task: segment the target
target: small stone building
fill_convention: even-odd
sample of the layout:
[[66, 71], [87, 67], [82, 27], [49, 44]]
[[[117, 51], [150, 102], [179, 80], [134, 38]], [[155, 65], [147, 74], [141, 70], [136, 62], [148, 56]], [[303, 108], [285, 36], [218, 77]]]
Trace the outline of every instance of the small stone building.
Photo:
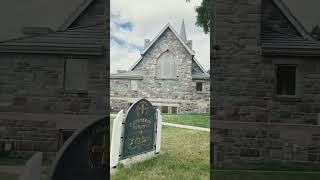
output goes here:
[[212, 89], [213, 108], [212, 113], [213, 124], [212, 137], [212, 152], [214, 152], [214, 163], [218, 165], [239, 160], [249, 161], [256, 160], [279, 160], [320, 162], [320, 50], [320, 41], [316, 41], [297, 19], [290, 9], [280, 0], [242, 0], [234, 1], [216, 0], [214, 4], [214, 28], [211, 33], [214, 41], [212, 48], [211, 71], [213, 80]]
[[210, 76], [199, 63], [195, 57], [195, 53], [192, 47], [192, 40], [187, 40], [184, 22], [183, 21], [179, 35], [170, 24], [167, 24], [156, 37], [153, 41], [146, 39], [144, 49], [142, 50], [140, 59], [131, 67], [129, 71], [121, 71], [110, 76], [110, 105], [112, 111], [118, 111], [121, 109], [126, 109], [134, 102], [141, 98], [146, 98], [164, 113], [204, 112], [209, 112], [210, 92]]
[[[38, 151], [54, 154], [74, 131], [90, 121], [103, 117], [106, 112], [107, 64], [106, 47], [107, 37], [106, 0], [83, 0], [82, 2], [76, 1], [69, 1], [63, 4], [64, 8], [69, 9], [71, 13], [64, 17], [64, 21], [55, 29], [44, 27], [25, 27], [21, 29], [22, 36], [0, 42], [0, 152], [5, 151], [9, 153], [26, 154]], [[59, 17], [59, 10], [57, 9], [57, 17]]]

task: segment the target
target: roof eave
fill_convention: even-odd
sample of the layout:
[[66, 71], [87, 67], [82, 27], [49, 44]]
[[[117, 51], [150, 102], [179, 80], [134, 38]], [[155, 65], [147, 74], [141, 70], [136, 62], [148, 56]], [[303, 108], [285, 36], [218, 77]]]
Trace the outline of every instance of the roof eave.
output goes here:
[[143, 80], [143, 78], [141, 77], [128, 77], [130, 76], [126, 77], [114, 77], [110, 76], [110, 79], [118, 79], [131, 80]]
[[283, 56], [309, 56], [307, 57], [313, 56], [317, 57], [320, 56], [320, 48], [288, 48], [270, 47], [262, 47], [261, 50], [261, 55], [270, 56], [280, 55]]

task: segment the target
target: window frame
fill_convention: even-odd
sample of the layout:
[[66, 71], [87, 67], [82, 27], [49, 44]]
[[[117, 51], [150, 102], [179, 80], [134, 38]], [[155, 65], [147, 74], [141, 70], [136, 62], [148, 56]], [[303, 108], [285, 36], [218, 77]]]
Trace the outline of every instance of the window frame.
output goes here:
[[[284, 101], [301, 101], [301, 97], [303, 93], [302, 91], [303, 89], [303, 72], [301, 69], [301, 65], [302, 64], [293, 62], [294, 63], [285, 62], [287, 63], [274, 63], [274, 98], [275, 100]], [[292, 95], [278, 94], [278, 67], [282, 67], [280, 66], [285, 67], [289, 67], [287, 66], [295, 67], [295, 95]]]
[[[87, 93], [88, 91], [88, 58], [82, 58], [66, 57], [64, 61], [64, 68], [63, 85], [63, 89], [66, 91], [70, 92], [83, 93]], [[67, 87], [71, 85], [67, 85], [67, 76], [69, 72], [67, 71], [67, 67], [69, 62], [67, 61], [85, 61], [83, 67], [85, 67], [85, 71], [86, 75], [85, 74], [85, 79], [81, 78], [81, 80], [85, 80], [84, 84], [85, 82], [84, 88], [81, 88]]]
[[[203, 92], [203, 83], [205, 82], [200, 81], [196, 81], [196, 92], [200, 92], [199, 93]], [[201, 83], [201, 91], [198, 90], [198, 84]]]
[[[177, 63], [174, 59], [174, 54], [168, 50], [159, 55], [157, 59], [155, 74], [156, 79], [165, 80], [178, 80], [178, 67]], [[172, 59], [168, 60], [169, 61], [165, 62], [161, 59], [160, 58], [167, 53], [169, 53], [171, 55]], [[168, 70], [169, 68], [169, 77], [163, 77], [165, 76], [164, 69], [166, 68], [164, 68], [167, 63], [169, 65]], [[175, 77], [173, 73], [173, 72], [175, 69]]]

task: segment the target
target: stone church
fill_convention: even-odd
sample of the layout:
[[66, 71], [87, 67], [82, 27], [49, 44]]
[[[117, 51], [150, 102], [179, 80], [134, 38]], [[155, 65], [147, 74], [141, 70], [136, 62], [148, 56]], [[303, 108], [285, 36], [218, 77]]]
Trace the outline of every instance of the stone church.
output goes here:
[[121, 109], [126, 109], [134, 102], [141, 98], [146, 98], [164, 113], [168, 113], [201, 112], [209, 112], [210, 90], [210, 76], [199, 63], [195, 56], [195, 52], [192, 47], [192, 40], [187, 40], [185, 25], [183, 20], [179, 35], [170, 24], [167, 24], [155, 38], [151, 41], [146, 38], [144, 48], [142, 51], [140, 59], [132, 65], [128, 71], [117, 71], [119, 72], [110, 76], [110, 101], [111, 111], [118, 111]]
[[291, 9], [281, 0], [242, 0], [234, 1], [216, 0], [214, 6], [214, 29], [210, 32], [214, 42], [212, 49], [213, 54], [211, 60], [212, 90], [213, 109], [212, 122], [214, 126], [211, 132], [213, 159], [216, 165], [222, 165], [226, 163], [239, 161], [276, 160], [320, 162], [320, 47], [320, 41], [315, 40], [297, 18]]
[[[78, 1], [72, 0], [62, 3], [54, 1], [52, 7], [45, 5], [40, 1], [23, 9], [15, 8], [20, 6], [19, 2], [8, 2], [5, 7], [11, 6], [14, 14], [28, 14], [31, 19], [23, 19], [23, 23], [19, 22], [21, 17], [9, 22], [1, 22], [4, 28], [6, 23], [13, 23], [15, 28], [10, 30], [18, 32], [16, 36], [10, 36], [10, 39], [0, 39], [0, 153], [21, 156], [26, 156], [38, 151], [45, 152], [45, 157], [54, 155], [66, 140], [75, 130], [92, 121], [105, 116], [107, 108], [106, 92], [107, 84], [107, 35], [106, 0], [82, 0]], [[57, 22], [53, 27], [45, 27], [41, 21], [36, 12], [39, 7], [42, 11], [47, 9], [49, 13], [56, 13], [51, 16], [46, 17], [46, 21]], [[1, 37], [9, 38], [6, 34], [1, 34]], [[66, 12], [60, 12], [64, 7]], [[29, 22], [33, 26], [26, 26]], [[25, 27], [19, 27], [22, 23]]]

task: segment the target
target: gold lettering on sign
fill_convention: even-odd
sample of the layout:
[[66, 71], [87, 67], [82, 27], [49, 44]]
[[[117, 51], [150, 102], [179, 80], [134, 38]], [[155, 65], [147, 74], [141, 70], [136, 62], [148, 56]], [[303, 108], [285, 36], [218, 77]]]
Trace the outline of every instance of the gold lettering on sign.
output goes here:
[[142, 118], [135, 120], [129, 124], [130, 127], [136, 130], [141, 130], [146, 129], [151, 127], [151, 121], [145, 118]]
[[129, 140], [129, 145], [132, 146], [147, 144], [149, 144], [150, 140], [150, 137], [148, 136], [141, 136], [137, 137], [131, 138]]

